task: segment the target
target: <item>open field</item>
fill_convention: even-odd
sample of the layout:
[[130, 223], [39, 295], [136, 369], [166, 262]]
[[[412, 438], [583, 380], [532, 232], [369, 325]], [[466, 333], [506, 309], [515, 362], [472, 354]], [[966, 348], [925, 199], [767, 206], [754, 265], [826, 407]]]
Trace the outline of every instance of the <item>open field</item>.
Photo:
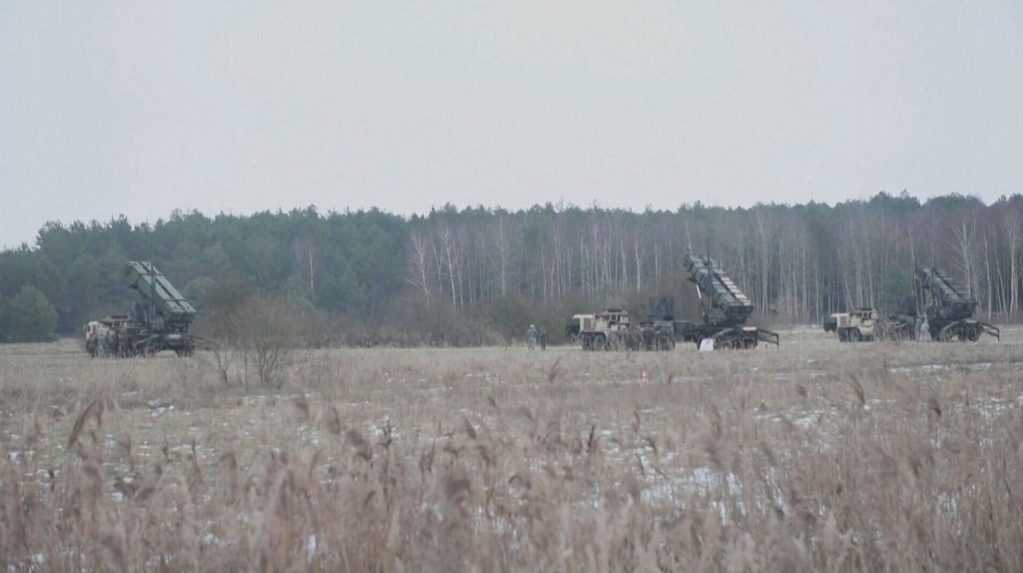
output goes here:
[[688, 344], [671, 353], [583, 353], [572, 347], [531, 353], [522, 348], [460, 349], [344, 349], [295, 353], [284, 387], [225, 385], [209, 353], [187, 359], [89, 360], [73, 342], [0, 347], [0, 566], [5, 571], [121, 570], [538, 571], [779, 570], [792, 571], [919, 570], [1023, 571], [1023, 328], [1005, 328], [1001, 342], [840, 345], [833, 336], [809, 329], [782, 330], [782, 346], [749, 352], [698, 353]]

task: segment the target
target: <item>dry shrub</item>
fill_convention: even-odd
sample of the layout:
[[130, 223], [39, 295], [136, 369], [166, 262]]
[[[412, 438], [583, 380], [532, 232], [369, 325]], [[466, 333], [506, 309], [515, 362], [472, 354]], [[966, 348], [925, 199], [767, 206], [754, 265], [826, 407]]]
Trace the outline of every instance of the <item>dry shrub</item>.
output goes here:
[[207, 321], [207, 328], [214, 342], [210, 351], [219, 376], [224, 385], [247, 385], [251, 375], [260, 385], [277, 388], [285, 383], [296, 350], [306, 345], [308, 311], [294, 306], [283, 300], [265, 296], [254, 295], [248, 297], [241, 303], [215, 312], [213, 317]]

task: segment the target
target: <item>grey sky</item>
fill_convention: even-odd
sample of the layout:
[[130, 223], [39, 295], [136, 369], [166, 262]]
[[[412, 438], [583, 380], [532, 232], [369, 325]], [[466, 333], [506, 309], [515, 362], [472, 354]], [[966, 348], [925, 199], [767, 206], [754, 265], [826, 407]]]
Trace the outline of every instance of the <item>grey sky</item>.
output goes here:
[[743, 2], [556, 0], [367, 0], [360, 2], [137, 2], [24, 0], [0, 2], [0, 246], [31, 240], [45, 220], [105, 220], [122, 212], [135, 221], [165, 217], [175, 208], [240, 213], [313, 204], [324, 210], [375, 206], [408, 214], [446, 203], [521, 206], [547, 201], [610, 206], [675, 208], [684, 201], [731, 205], [768, 201], [834, 201], [907, 188], [915, 194], [974, 193], [988, 200], [1023, 190], [1023, 3], [1015, 2]]

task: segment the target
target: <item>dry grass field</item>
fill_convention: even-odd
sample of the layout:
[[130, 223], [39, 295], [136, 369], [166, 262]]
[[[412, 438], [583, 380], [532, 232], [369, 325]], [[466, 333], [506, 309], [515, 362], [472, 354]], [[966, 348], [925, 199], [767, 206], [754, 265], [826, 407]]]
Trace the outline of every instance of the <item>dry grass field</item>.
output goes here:
[[282, 388], [225, 384], [212, 355], [128, 360], [90, 360], [73, 342], [0, 348], [0, 571], [758, 571], [1022, 571], [1023, 562], [1023, 329], [1005, 329], [1003, 340], [966, 344], [921, 343], [840, 345], [832, 335], [808, 329], [782, 331], [782, 347], [746, 352], [698, 353], [688, 344], [671, 353], [584, 353], [572, 347], [531, 353], [523, 348], [459, 349], [344, 349], [294, 353]]

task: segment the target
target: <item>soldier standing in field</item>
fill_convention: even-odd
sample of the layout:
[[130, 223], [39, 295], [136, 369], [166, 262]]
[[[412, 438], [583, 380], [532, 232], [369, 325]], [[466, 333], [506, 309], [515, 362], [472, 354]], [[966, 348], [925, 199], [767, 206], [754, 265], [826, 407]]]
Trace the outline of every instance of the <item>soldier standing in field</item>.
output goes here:
[[535, 326], [531, 323], [527, 331], [527, 345], [529, 350], [534, 350], [537, 343], [538, 336], [538, 332]]

